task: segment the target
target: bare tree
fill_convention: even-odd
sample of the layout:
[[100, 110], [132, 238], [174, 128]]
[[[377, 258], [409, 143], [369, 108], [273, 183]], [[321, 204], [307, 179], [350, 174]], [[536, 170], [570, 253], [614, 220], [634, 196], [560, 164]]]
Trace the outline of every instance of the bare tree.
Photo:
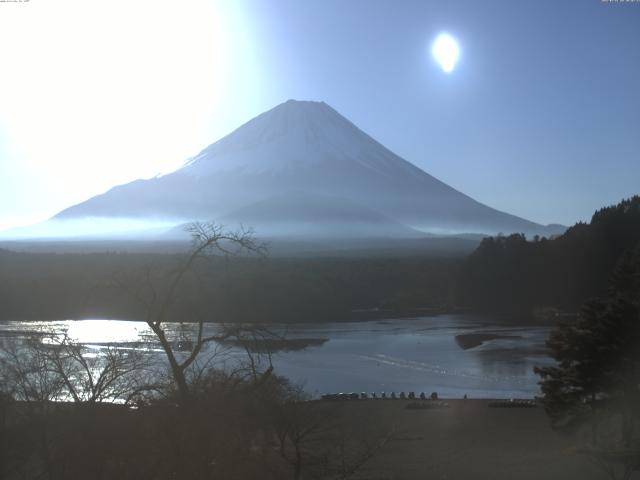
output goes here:
[[329, 462], [321, 447], [325, 445], [324, 436], [334, 428], [331, 412], [323, 411], [316, 405], [305, 402], [305, 397], [300, 388], [292, 388], [290, 392], [290, 399], [276, 406], [276, 411], [273, 417], [275, 425], [275, 431], [279, 444], [279, 451], [282, 459], [291, 466], [294, 480], [300, 480], [304, 468], [316, 468]]
[[345, 480], [358, 475], [369, 461], [379, 455], [381, 451], [393, 437], [393, 430], [385, 430], [379, 431], [370, 427], [364, 419], [354, 420], [354, 410], [345, 408], [347, 405], [332, 402], [328, 404], [309, 400], [300, 387], [289, 385], [287, 400], [277, 403], [275, 411], [272, 415], [281, 458], [290, 466], [293, 480], [308, 478], [339, 480]]
[[207, 261], [213, 256], [233, 256], [243, 253], [262, 255], [266, 252], [265, 246], [256, 241], [251, 230], [242, 229], [234, 232], [226, 230], [223, 226], [213, 223], [204, 223], [196, 222], [188, 225], [186, 230], [192, 236], [192, 248], [173, 270], [167, 272], [159, 278], [151, 266], [146, 266], [141, 277], [134, 281], [134, 286], [118, 279], [117, 284], [128, 293], [145, 311], [145, 321], [159, 342], [169, 364], [171, 375], [178, 394], [179, 404], [187, 404], [192, 393], [189, 383], [189, 368], [193, 366], [203, 367], [195, 361], [206, 346], [213, 342], [221, 343], [227, 340], [240, 337], [247, 328], [239, 326], [222, 328], [213, 334], [205, 335], [205, 314], [194, 310], [193, 305], [185, 306], [181, 315], [189, 315], [188, 322], [196, 326], [192, 331], [183, 331], [178, 345], [170, 339], [167, 324], [174, 312], [185, 286], [198, 290], [199, 296], [206, 296], [203, 286], [202, 278], [198, 270], [198, 263]]
[[96, 352], [89, 352], [87, 347], [71, 340], [65, 333], [61, 336], [53, 336], [45, 351], [49, 371], [65, 385], [63, 391], [66, 398], [77, 403], [118, 402], [127, 403], [134, 398], [136, 394], [149, 388], [146, 379], [149, 366], [146, 356], [135, 346], [125, 349], [109, 346]]
[[[96, 446], [101, 440], [94, 430], [99, 411], [93, 407], [105, 402], [122, 404], [131, 400], [140, 392], [145, 390], [147, 365], [145, 354], [136, 348], [122, 350], [111, 346], [96, 352], [70, 339], [65, 333], [44, 331], [22, 338], [13, 338], [3, 342], [0, 349], [0, 381], [5, 399], [15, 401], [3, 412], [11, 417], [11, 429], [25, 436], [21, 447], [7, 444], [3, 450], [11, 448], [11, 453], [3, 463], [0, 474], [6, 474], [9, 470], [29, 472], [29, 477], [65, 478], [67, 469], [82, 456], [93, 458], [96, 469], [105, 462]], [[3, 421], [3, 437], [6, 425]]]
[[6, 395], [16, 400], [30, 404], [40, 404], [63, 399], [64, 381], [60, 376], [53, 374], [49, 357], [40, 335], [33, 335], [21, 341], [10, 339], [3, 341], [0, 347], [0, 380]]
[[36, 404], [57, 401], [72, 401], [78, 403], [114, 402], [125, 403], [147, 387], [146, 378], [149, 365], [143, 352], [136, 348], [121, 349], [109, 346], [96, 352], [90, 351], [87, 347], [72, 340], [64, 333], [49, 332], [30, 336], [20, 342], [12, 341], [4, 343], [1, 348], [0, 363], [3, 383], [7, 394], [16, 400]]

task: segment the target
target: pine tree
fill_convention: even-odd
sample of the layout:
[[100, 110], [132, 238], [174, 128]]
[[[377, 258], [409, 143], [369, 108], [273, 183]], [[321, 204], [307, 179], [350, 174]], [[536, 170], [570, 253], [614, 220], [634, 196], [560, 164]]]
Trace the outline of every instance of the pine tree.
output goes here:
[[543, 403], [554, 427], [579, 429], [588, 425], [590, 432], [589, 443], [581, 450], [599, 463], [614, 478], [629, 478], [634, 471], [640, 470], [640, 244], [635, 250], [623, 256], [612, 277], [608, 298], [589, 302], [584, 305], [577, 320], [561, 322], [546, 342], [557, 365], [534, 369], [541, 378], [540, 384], [544, 397]]

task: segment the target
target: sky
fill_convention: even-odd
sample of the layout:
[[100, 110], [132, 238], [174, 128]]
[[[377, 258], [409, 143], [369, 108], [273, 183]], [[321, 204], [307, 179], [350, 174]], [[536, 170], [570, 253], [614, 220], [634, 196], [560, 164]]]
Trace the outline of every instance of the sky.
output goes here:
[[[385, 146], [446, 183], [489, 206], [544, 224], [588, 220], [594, 210], [640, 192], [640, 3], [593, 0], [414, 1], [368, 0], [173, 0], [32, 0], [25, 2], [0, 2], [0, 230], [45, 220], [61, 210], [117, 185], [177, 169], [191, 156], [255, 116], [289, 99], [325, 101]], [[445, 73], [431, 56], [432, 41], [443, 31], [457, 38], [462, 54], [453, 72]]]

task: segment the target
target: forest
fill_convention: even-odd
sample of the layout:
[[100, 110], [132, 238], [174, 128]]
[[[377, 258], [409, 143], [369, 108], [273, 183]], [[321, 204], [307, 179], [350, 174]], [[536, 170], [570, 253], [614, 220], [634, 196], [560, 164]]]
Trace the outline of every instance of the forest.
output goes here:
[[[450, 289], [461, 259], [432, 257], [401, 258], [272, 258], [266, 257], [213, 257], [198, 268], [199, 282], [197, 287], [192, 283], [184, 286], [182, 305], [200, 309], [209, 321], [262, 323], [308, 321], [333, 321], [438, 312], [447, 309], [451, 302]], [[165, 284], [164, 276], [183, 258], [180, 254], [105, 253], [75, 254], [24, 253], [0, 251], [0, 319], [121, 318], [142, 320], [145, 315], [126, 293], [145, 283], [149, 272], [156, 284]], [[185, 311], [175, 310], [173, 320], [188, 321]]]
[[612, 272], [624, 254], [640, 246], [640, 196], [634, 196], [615, 205], [602, 208], [594, 213], [589, 223], [578, 223], [556, 238], [550, 239], [536, 237], [530, 241], [520, 234], [485, 238], [480, 245], [464, 262], [458, 276], [459, 283], [456, 300], [475, 309], [529, 312], [537, 308], [551, 307], [573, 312], [586, 300], [606, 294]]
[[[175, 321], [189, 321], [189, 315], [205, 316], [206, 320], [228, 323], [261, 323], [353, 320], [413, 316], [463, 311], [517, 313], [528, 320], [533, 313], [550, 309], [574, 313], [585, 300], [605, 294], [612, 271], [622, 256], [640, 243], [640, 197], [636, 196], [595, 212], [589, 223], [578, 223], [556, 238], [526, 238], [522, 233], [485, 238], [471, 255], [446, 256], [426, 253], [407, 256], [358, 256], [292, 257], [261, 255], [216, 255], [199, 265], [195, 276], [182, 287], [181, 301], [170, 314]], [[108, 252], [102, 253], [41, 253], [9, 251], [0, 249], [0, 320], [41, 320], [71, 318], [122, 318], [143, 320], [147, 312], [131, 299], [131, 292], [152, 284], [161, 289], [167, 276], [183, 257], [181, 253]]]

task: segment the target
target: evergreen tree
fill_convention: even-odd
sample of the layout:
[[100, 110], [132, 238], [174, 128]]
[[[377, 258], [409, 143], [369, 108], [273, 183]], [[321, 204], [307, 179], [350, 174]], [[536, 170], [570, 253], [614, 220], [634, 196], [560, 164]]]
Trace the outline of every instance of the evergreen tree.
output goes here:
[[557, 365], [536, 369], [536, 373], [541, 376], [541, 388], [544, 395], [544, 405], [556, 428], [589, 426], [589, 440], [582, 450], [604, 467], [612, 478], [629, 478], [632, 473], [640, 469], [640, 243], [633, 252], [624, 255], [612, 277], [609, 295], [606, 299], [594, 301], [585, 304], [577, 320], [561, 322], [551, 334], [547, 344]]
[[595, 212], [589, 224], [579, 223], [568, 229], [566, 233], [556, 238], [528, 241], [521, 233], [484, 239], [476, 250], [463, 263], [458, 280], [458, 301], [467, 306], [489, 310], [505, 310], [529, 313], [541, 307], [554, 307], [575, 312], [587, 299], [606, 295], [609, 278], [624, 254], [640, 242], [640, 196], [635, 196]]

